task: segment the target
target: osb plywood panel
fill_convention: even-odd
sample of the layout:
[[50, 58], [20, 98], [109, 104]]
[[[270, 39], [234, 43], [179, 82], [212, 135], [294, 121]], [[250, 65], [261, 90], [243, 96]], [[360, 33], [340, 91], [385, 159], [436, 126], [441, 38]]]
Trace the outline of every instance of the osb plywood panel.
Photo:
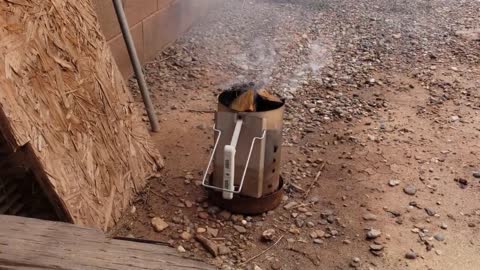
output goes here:
[[150, 141], [150, 137], [135, 108], [133, 101], [112, 57], [107, 44], [100, 31], [91, 0], [1, 0], [0, 5], [0, 105], [9, 122], [13, 138], [11, 143], [18, 147], [29, 144], [42, 167], [53, 193], [58, 196], [69, 218], [76, 223], [106, 229], [116, 222], [136, 191], [143, 187], [148, 177], [157, 172], [162, 165], [161, 158]]

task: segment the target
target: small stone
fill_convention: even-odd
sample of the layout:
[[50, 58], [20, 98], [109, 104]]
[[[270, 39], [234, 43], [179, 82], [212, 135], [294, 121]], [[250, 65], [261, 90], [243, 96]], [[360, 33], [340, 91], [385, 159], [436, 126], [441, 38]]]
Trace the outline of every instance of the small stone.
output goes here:
[[170, 226], [169, 225], [168, 223], [167, 223], [162, 219], [158, 217], [154, 217], [151, 221], [151, 224], [156, 232], [161, 232]]
[[253, 268], [253, 270], [262, 270], [262, 268], [258, 267], [260, 266], [254, 265]]
[[463, 178], [458, 178], [458, 182], [461, 186], [466, 187], [468, 184], [468, 180], [467, 180]]
[[313, 222], [309, 221], [307, 222], [307, 226], [311, 228], [315, 226], [315, 224]]
[[204, 228], [201, 227], [197, 228], [196, 232], [202, 234], [200, 233], [205, 233], [207, 230]]
[[224, 210], [222, 211], [217, 215], [221, 218], [221, 219], [226, 221], [230, 220], [230, 219], [232, 215], [229, 211]]
[[209, 216], [208, 213], [204, 212], [199, 212], [198, 215], [199, 218], [204, 219], [208, 219]]
[[440, 228], [446, 230], [448, 227], [449, 226], [445, 223], [442, 223], [440, 226]]
[[234, 228], [237, 232], [242, 233], [242, 234], [247, 232], [246, 228], [242, 226], [237, 225], [233, 225]]
[[291, 226], [289, 229], [289, 232], [293, 234], [300, 234], [300, 230], [295, 226]]
[[184, 231], [186, 232], [182, 232], [180, 236], [182, 239], [187, 241], [191, 239], [192, 237], [192, 235], [188, 232]]
[[475, 171], [477, 172], [473, 172], [473, 177], [478, 178], [480, 178], [480, 171]]
[[350, 263], [349, 265], [353, 268], [358, 268], [360, 266], [360, 262], [361, 262], [360, 258], [356, 257], [354, 257]]
[[403, 191], [408, 195], [412, 195], [411, 196], [415, 195], [417, 191], [415, 187], [412, 185], [406, 185], [408, 186], [404, 187]]
[[323, 244], [323, 240], [316, 238], [318, 239], [314, 239], [313, 242], [316, 244]]
[[316, 230], [315, 233], [318, 238], [322, 238], [325, 237], [326, 233], [325, 231], [321, 230]]
[[305, 222], [303, 219], [297, 218], [295, 221], [296, 224], [298, 228], [302, 228], [304, 226]]
[[371, 213], [365, 213], [367, 214], [363, 215], [363, 219], [366, 221], [375, 221], [377, 220], [377, 216]]
[[231, 251], [227, 246], [223, 245], [219, 245], [218, 248], [218, 254], [221, 255], [226, 255], [230, 253]]
[[309, 234], [312, 239], [314, 239], [318, 237], [316, 233], [314, 232], [312, 232]]
[[196, 127], [201, 130], [204, 130], [208, 127], [203, 123], [200, 124], [196, 126]]
[[438, 233], [434, 235], [434, 239], [438, 241], [443, 241], [445, 240], [445, 236], [441, 233]]
[[442, 256], [443, 252], [439, 250], [438, 251], [436, 248], [435, 253], [440, 256], [441, 254]]
[[379, 230], [374, 229], [370, 229], [367, 233], [367, 239], [374, 239], [378, 238], [381, 234], [381, 231]]
[[282, 264], [279, 262], [273, 262], [275, 263], [271, 264], [271, 269], [274, 270], [281, 270], [282, 268]]
[[430, 208], [425, 208], [426, 213], [430, 216], [435, 216], [436, 212], [436, 211]]
[[333, 215], [331, 215], [327, 217], [327, 222], [331, 224], [333, 224], [335, 221], [335, 216]]
[[305, 213], [309, 210], [307, 208], [303, 207], [299, 207], [297, 210], [302, 213]]
[[342, 241], [342, 243], [347, 245], [351, 244], [351, 241], [347, 239], [346, 239]]
[[193, 202], [189, 201], [190, 200], [185, 200], [184, 203], [185, 207], [188, 208], [192, 207], [193, 206]]
[[329, 222], [325, 219], [321, 219], [320, 221], [319, 219], [319, 224], [322, 225], [327, 225], [328, 223]]
[[296, 206], [297, 204], [298, 206], [298, 203], [293, 201], [289, 202], [282, 207], [286, 210], [288, 210]]
[[272, 241], [274, 239], [275, 235], [275, 230], [273, 229], [268, 229], [264, 231], [263, 231], [262, 235], [262, 239], [265, 241]]
[[417, 258], [417, 254], [413, 251], [411, 251], [413, 250], [409, 251], [405, 254], [405, 258], [412, 260], [415, 260]]
[[310, 198], [309, 201], [310, 203], [315, 204], [319, 202], [320, 201], [320, 197], [318, 196], [314, 196]]
[[186, 251], [184, 247], [180, 245], [180, 246], [177, 247], [177, 251], [181, 253], [185, 253]]
[[398, 186], [401, 182], [400, 180], [395, 179], [391, 179], [390, 181], [389, 179], [388, 185], [392, 187]]
[[369, 246], [371, 248], [369, 249], [375, 251], [379, 251], [383, 250], [384, 246], [383, 248], [383, 245], [373, 244]]
[[206, 230], [209, 235], [213, 237], [217, 237], [219, 232], [219, 230], [214, 228], [208, 227], [207, 226]]
[[321, 213], [321, 218], [326, 219], [329, 217], [334, 215], [334, 211], [330, 209], [327, 209], [322, 212]]
[[476, 224], [472, 222], [469, 222], [468, 225], [468, 227], [472, 227], [470, 228], [476, 227]]

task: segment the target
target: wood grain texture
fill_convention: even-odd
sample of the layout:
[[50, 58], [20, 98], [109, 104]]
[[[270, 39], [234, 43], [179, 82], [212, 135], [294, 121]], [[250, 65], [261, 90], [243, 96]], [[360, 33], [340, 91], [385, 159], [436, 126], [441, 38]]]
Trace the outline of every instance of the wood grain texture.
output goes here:
[[158, 171], [164, 164], [152, 143], [145, 124], [141, 122], [139, 113], [113, 59], [105, 39], [100, 31], [91, 0], [0, 0], [0, 100], [1, 120], [9, 122], [0, 125], [9, 129], [0, 132], [10, 134], [8, 143], [15, 149], [28, 145], [39, 164], [38, 169], [46, 191], [58, 197], [69, 219], [74, 222], [104, 229], [111, 227], [118, 219], [136, 192], [144, 186], [147, 178]]
[[86, 228], [76, 225], [10, 216], [0, 216], [0, 269], [77, 269], [81, 270], [96, 269], [113, 269], [117, 270], [130, 269], [183, 270], [215, 269], [214, 268], [198, 261], [181, 257], [176, 250], [165, 246], [127, 241], [109, 239], [99, 230]]

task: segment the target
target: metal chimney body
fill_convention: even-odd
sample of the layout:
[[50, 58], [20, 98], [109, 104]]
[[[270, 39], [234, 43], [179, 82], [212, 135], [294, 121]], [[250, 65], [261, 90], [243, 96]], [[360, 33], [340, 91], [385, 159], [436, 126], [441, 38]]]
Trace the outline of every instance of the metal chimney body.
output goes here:
[[218, 97], [218, 110], [215, 115], [215, 148], [210, 161], [213, 166], [213, 171], [208, 183], [203, 185], [212, 190], [211, 194], [215, 201], [221, 206], [235, 212], [252, 213], [258, 213], [275, 208], [280, 202], [283, 183], [280, 178], [284, 102], [268, 107], [261, 107], [255, 112], [239, 112], [232, 110], [229, 106], [233, 100], [238, 94], [233, 91], [225, 91]]

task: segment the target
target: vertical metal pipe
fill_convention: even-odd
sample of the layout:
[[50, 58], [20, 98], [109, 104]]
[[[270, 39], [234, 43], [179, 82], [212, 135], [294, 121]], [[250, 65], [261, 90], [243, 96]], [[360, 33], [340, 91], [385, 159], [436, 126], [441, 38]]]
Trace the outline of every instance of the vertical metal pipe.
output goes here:
[[123, 36], [126, 45], [128, 50], [129, 55], [133, 68], [140, 90], [150, 123], [153, 132], [159, 132], [159, 127], [158, 120], [152, 103], [142, 69], [135, 47], [129, 28], [128, 22], [124, 12], [122, 4], [122, 0], [113, 0], [113, 3]]

